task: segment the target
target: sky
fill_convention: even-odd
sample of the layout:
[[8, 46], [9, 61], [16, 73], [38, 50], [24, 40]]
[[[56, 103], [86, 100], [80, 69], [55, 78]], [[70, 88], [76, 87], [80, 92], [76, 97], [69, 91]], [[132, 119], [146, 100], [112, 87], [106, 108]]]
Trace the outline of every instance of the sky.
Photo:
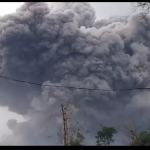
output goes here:
[[132, 7], [130, 2], [100, 2], [102, 3], [98, 2], [90, 2], [91, 6], [95, 9], [97, 18], [101, 19], [105, 19], [110, 17], [113, 16], [120, 16], [131, 15], [129, 14], [133, 13], [132, 8], [131, 10]]
[[[131, 5], [130, 3], [116, 2], [117, 3], [111, 2], [106, 2], [108, 3], [101, 2], [103, 3], [97, 2], [90, 2], [91, 5], [94, 9], [96, 13], [96, 15], [98, 19], [104, 19], [108, 18], [112, 16], [120, 16], [131, 15], [129, 14], [133, 13], [131, 9]], [[20, 122], [24, 121], [24, 117], [16, 113], [10, 112], [7, 107], [0, 107], [0, 128], [0, 137], [2, 137], [6, 134], [10, 133], [11, 135], [11, 131], [8, 128], [6, 124], [9, 119], [15, 119], [19, 122]], [[6, 2], [1, 2], [0, 4], [0, 8], [3, 8], [1, 9], [0, 10], [0, 16], [5, 16], [3, 15], [9, 14], [15, 12], [15, 10], [23, 3], [17, 2], [10, 2], [4, 3]]]
[[[121, 16], [128, 15], [134, 12], [132, 10], [131, 3], [129, 2], [89, 2], [93, 8], [94, 8], [96, 12], [96, 16], [101, 19], [108, 18], [112, 16], [117, 16], [115, 15]], [[0, 15], [2, 16], [6, 14], [8, 14], [14, 12], [15, 12], [16, 9], [22, 4], [24, 3], [22, 2], [1, 2], [0, 5], [1, 8], [4, 8], [2, 9], [0, 9]], [[6, 8], [8, 9], [5, 9]]]

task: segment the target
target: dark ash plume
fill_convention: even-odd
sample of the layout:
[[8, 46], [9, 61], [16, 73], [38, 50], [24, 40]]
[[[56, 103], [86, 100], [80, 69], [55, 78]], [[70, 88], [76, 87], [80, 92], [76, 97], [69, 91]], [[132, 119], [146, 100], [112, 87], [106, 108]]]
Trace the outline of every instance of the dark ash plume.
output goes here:
[[[92, 7], [87, 3], [63, 3], [51, 4], [31, 2], [23, 5], [14, 13], [0, 18], [0, 74], [21, 80], [25, 80], [38, 83], [92, 88], [98, 88], [105, 89], [139, 87], [144, 86], [143, 81], [148, 74], [136, 72], [134, 66], [143, 63], [149, 64], [150, 18], [148, 17], [143, 20], [139, 20], [134, 16], [119, 18], [110, 18], [110, 20], [104, 20], [96, 21], [95, 13]], [[8, 127], [12, 130], [13, 134], [8, 136], [0, 144], [21, 145], [40, 145], [55, 144], [57, 131], [56, 124], [54, 126], [53, 121], [57, 122], [58, 126], [62, 124], [61, 116], [49, 120], [50, 116], [59, 113], [61, 103], [75, 105], [80, 105], [80, 109], [76, 108], [74, 117], [81, 122], [85, 122], [88, 129], [92, 131], [90, 135], [94, 137], [95, 132], [99, 129], [100, 124], [118, 126], [129, 120], [135, 120], [140, 124], [142, 129], [150, 125], [147, 119], [149, 116], [149, 91], [143, 91], [108, 92], [94, 91], [74, 90], [62, 88], [41, 87], [8, 81], [0, 79], [0, 93], [1, 97], [0, 102], [0, 106], [8, 106], [10, 110], [31, 118], [27, 122], [18, 123], [14, 120], [8, 121]], [[50, 135], [54, 135], [52, 139], [46, 138]]]

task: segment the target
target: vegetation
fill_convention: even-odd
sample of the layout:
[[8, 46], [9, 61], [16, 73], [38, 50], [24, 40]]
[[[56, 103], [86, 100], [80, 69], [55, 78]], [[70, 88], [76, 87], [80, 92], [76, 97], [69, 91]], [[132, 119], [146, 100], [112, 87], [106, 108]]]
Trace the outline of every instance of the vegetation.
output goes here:
[[[96, 141], [96, 146], [107, 146], [114, 142], [114, 141], [113, 137], [116, 132], [117, 134], [117, 130], [113, 127], [102, 127], [101, 130], [98, 131], [96, 137], [95, 135]], [[75, 139], [72, 137], [70, 137], [70, 140], [69, 145], [72, 146], [83, 146], [83, 142], [85, 138], [81, 133], [77, 132], [76, 138]]]
[[[137, 132], [133, 126], [125, 126], [125, 130], [124, 131], [126, 132], [124, 132], [127, 137], [131, 140], [128, 145], [129, 146], [150, 146], [150, 129], [147, 131], [142, 131], [138, 133]], [[96, 146], [109, 146], [113, 143], [115, 142], [114, 136], [117, 132], [117, 130], [113, 127], [105, 127], [105, 126], [101, 128], [97, 133], [95, 137], [96, 141]], [[75, 138], [71, 137], [70, 138], [69, 146], [84, 146], [83, 141], [84, 143], [85, 137], [80, 133], [78, 131]]]
[[95, 135], [97, 146], [108, 146], [112, 143], [114, 142], [113, 136], [115, 136], [113, 135], [117, 133], [117, 130], [113, 127], [102, 127], [102, 128], [99, 132], [98, 130], [96, 137]]
[[69, 145], [72, 146], [83, 146], [83, 144], [82, 144], [85, 138], [81, 133], [77, 132], [76, 138], [74, 140], [71, 136], [70, 138], [70, 142]]
[[143, 131], [139, 133], [138, 137], [136, 139], [132, 144], [131, 142], [131, 146], [150, 146], [150, 129], [147, 133], [147, 131]]
[[150, 2], [133, 2], [132, 4], [134, 12], [135, 11], [138, 9], [140, 9], [140, 16], [143, 17], [144, 17], [149, 14], [150, 10]]

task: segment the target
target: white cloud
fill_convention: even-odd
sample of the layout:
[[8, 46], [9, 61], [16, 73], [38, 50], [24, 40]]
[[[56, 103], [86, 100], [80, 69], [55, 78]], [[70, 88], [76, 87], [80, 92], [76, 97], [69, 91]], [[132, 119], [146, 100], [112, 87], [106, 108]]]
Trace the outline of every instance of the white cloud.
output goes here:
[[6, 122], [7, 124], [8, 120], [13, 119], [15, 119], [19, 122], [25, 121], [24, 120], [23, 116], [19, 115], [16, 113], [10, 112], [7, 107], [0, 107], [0, 139], [7, 134], [10, 134], [11, 132], [11, 130], [7, 127]]
[[0, 16], [2, 16], [6, 14], [11, 14], [9, 13], [15, 12], [18, 7], [24, 3], [22, 2], [8, 2], [10, 3], [6, 2], [1, 2], [0, 5], [0, 9], [1, 7], [0, 12]]

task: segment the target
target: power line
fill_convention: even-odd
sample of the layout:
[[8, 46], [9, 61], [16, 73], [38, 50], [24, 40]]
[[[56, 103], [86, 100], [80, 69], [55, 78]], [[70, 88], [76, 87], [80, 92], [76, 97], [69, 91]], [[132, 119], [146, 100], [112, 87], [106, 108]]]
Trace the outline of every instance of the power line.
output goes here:
[[135, 88], [121, 89], [114, 89], [108, 90], [96, 88], [92, 88], [78, 87], [68, 86], [54, 85], [49, 85], [37, 83], [27, 81], [15, 79], [10, 77], [2, 76], [0, 76], [0, 78], [2, 78], [6, 80], [9, 80], [17, 82], [26, 83], [38, 86], [45, 86], [56, 87], [57, 89], [57, 87], [61, 88], [76, 89], [84, 90], [88, 90], [99, 91], [97, 90], [106, 92], [117, 91], [125, 91], [140, 90], [150, 90], [150, 88]]

